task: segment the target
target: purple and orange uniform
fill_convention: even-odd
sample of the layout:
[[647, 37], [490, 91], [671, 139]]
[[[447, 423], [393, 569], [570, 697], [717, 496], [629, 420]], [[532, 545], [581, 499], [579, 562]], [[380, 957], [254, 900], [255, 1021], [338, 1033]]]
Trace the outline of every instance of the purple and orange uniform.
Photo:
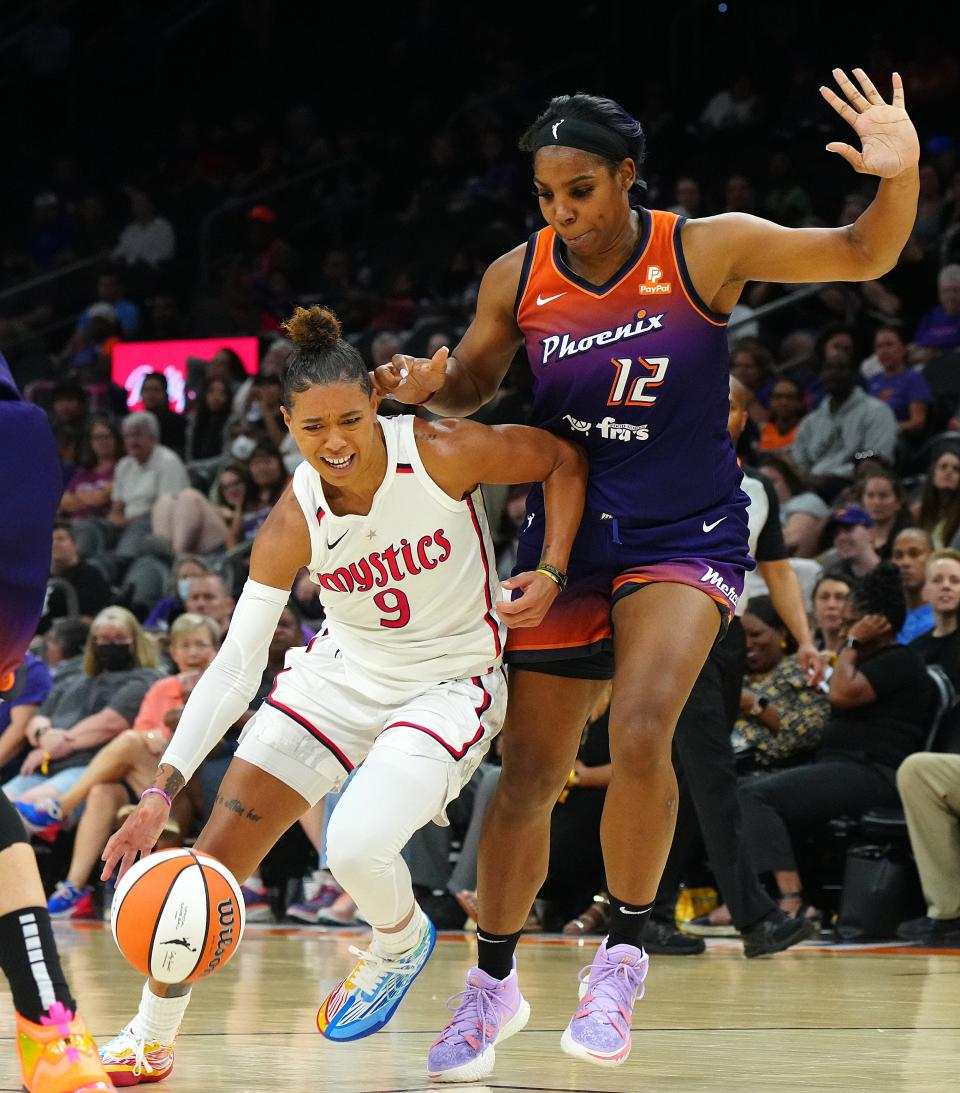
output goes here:
[[[744, 571], [754, 567], [748, 550], [747, 497], [740, 487], [742, 476], [727, 429], [729, 398], [729, 358], [725, 315], [714, 312], [700, 300], [687, 273], [681, 242], [683, 217], [640, 208], [641, 231], [634, 253], [605, 285], [592, 285], [565, 264], [563, 243], [550, 226], [539, 230], [528, 241], [514, 309], [534, 378], [534, 403], [528, 423], [580, 443], [590, 457], [586, 509], [569, 559], [569, 586], [557, 599], [540, 626], [509, 631], [508, 658], [511, 663], [554, 671], [565, 661], [561, 674], [600, 678], [612, 675], [611, 603], [647, 583], [686, 583], [713, 597], [725, 615], [732, 613], [742, 591]], [[536, 484], [528, 496], [526, 521], [520, 535], [516, 572], [537, 568], [543, 541], [544, 517], [542, 489]]]

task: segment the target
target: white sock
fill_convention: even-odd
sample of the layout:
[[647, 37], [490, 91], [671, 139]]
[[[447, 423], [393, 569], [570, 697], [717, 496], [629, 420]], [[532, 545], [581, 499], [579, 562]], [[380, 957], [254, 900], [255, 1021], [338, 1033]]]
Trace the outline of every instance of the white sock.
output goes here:
[[138, 1012], [131, 1025], [135, 1034], [147, 1041], [154, 1041], [164, 1044], [173, 1043], [192, 995], [190, 991], [181, 996], [162, 998], [155, 995], [149, 990], [149, 983], [145, 983]]
[[374, 951], [381, 955], [394, 957], [405, 953], [416, 947], [426, 926], [427, 920], [419, 904], [415, 903], [412, 917], [408, 925], [399, 931], [387, 933], [375, 928], [373, 930], [373, 940], [372, 947]]

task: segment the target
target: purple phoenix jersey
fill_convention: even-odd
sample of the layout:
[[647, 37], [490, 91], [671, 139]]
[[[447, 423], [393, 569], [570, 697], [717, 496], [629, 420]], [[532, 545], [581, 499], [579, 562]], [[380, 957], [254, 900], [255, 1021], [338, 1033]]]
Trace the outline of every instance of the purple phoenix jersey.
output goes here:
[[[634, 253], [608, 283], [597, 287], [577, 276], [564, 262], [562, 244], [551, 227], [536, 232], [528, 244], [515, 310], [534, 377], [535, 397], [530, 423], [583, 444], [590, 458], [586, 516], [573, 554], [571, 570], [647, 567], [668, 561], [695, 560], [706, 580], [728, 605], [736, 605], [744, 569], [754, 568], [748, 551], [747, 497], [740, 487], [742, 475], [727, 431], [729, 360], [725, 317], [710, 310], [697, 296], [686, 270], [680, 239], [683, 220], [670, 213], [640, 209], [641, 235]], [[528, 504], [529, 540], [542, 525], [542, 496], [536, 487]], [[605, 536], [596, 525], [610, 526]]]
[[52, 528], [63, 487], [58, 455], [47, 417], [39, 407], [23, 401], [5, 359], [0, 353], [0, 495], [4, 520], [0, 524], [0, 679], [18, 667], [35, 632], [42, 608], [50, 569]]

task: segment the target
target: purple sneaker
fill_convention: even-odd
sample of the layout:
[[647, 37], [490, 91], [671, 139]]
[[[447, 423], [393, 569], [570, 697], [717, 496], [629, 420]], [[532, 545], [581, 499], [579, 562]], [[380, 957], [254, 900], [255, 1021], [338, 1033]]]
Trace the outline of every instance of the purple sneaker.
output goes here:
[[321, 912], [332, 905], [343, 891], [337, 885], [327, 884], [321, 887], [317, 895], [311, 899], [289, 905], [286, 910], [287, 916], [311, 924], [318, 924]]
[[643, 984], [649, 960], [643, 950], [627, 944], [619, 944], [608, 950], [606, 938], [590, 966], [581, 970], [580, 1006], [562, 1035], [561, 1048], [566, 1054], [606, 1067], [620, 1066], [628, 1058], [631, 1048], [631, 1021], [635, 1001], [643, 997]]
[[495, 1063], [494, 1045], [522, 1030], [529, 1020], [530, 1006], [520, 993], [516, 967], [505, 980], [497, 980], [475, 967], [468, 972], [466, 990], [448, 1000], [448, 1009], [455, 1000], [458, 1004], [452, 1019], [431, 1047], [428, 1056], [428, 1076], [434, 1082], [469, 1082], [483, 1079], [492, 1073]]

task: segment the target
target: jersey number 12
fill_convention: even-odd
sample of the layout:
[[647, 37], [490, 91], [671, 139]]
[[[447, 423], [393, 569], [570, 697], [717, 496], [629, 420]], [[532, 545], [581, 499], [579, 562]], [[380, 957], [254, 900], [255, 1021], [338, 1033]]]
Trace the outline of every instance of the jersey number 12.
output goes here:
[[[617, 372], [608, 401], [608, 405], [647, 406], [654, 404], [657, 396], [644, 393], [645, 389], [659, 386], [664, 380], [669, 363], [669, 357], [654, 357], [652, 358], [639, 358], [635, 361], [629, 358], [612, 359]], [[634, 364], [638, 364], [648, 374], [634, 374], [631, 382], [631, 374]]]

